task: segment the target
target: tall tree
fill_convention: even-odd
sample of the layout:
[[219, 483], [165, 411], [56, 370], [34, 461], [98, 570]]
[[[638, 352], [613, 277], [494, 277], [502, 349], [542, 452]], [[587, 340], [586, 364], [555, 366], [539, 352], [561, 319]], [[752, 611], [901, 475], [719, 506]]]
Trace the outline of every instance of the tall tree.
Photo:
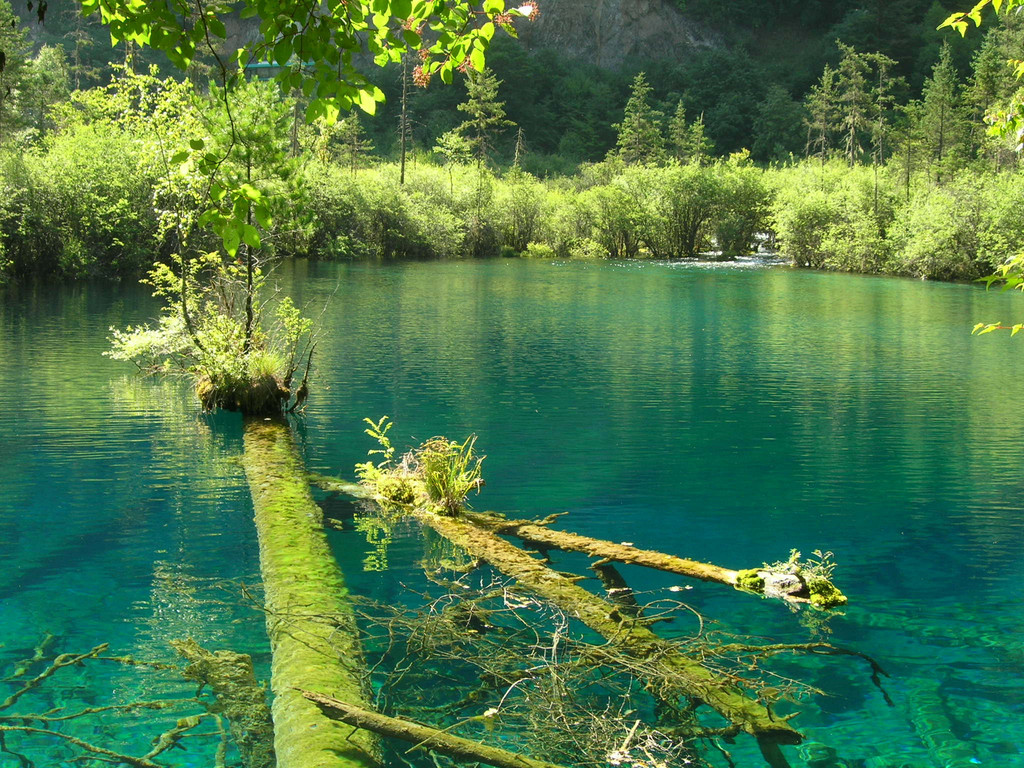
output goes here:
[[64, 47], [44, 45], [26, 67], [26, 82], [22, 108], [25, 123], [40, 131], [46, 130], [49, 126], [48, 109], [56, 103], [66, 100], [70, 92], [70, 74]]
[[353, 175], [364, 158], [373, 150], [373, 143], [367, 137], [360, 121], [359, 114], [354, 112], [337, 123], [338, 155], [342, 164], [348, 166]]
[[636, 75], [631, 88], [631, 93], [626, 105], [622, 122], [613, 126], [617, 133], [616, 147], [613, 151], [627, 164], [653, 163], [662, 160], [664, 155], [664, 139], [662, 135], [660, 123], [663, 117], [661, 112], [653, 108], [649, 102], [651, 87], [648, 83], [644, 71]]
[[868, 82], [869, 64], [865, 56], [849, 46], [837, 41], [841, 55], [838, 71], [837, 88], [840, 111], [840, 126], [842, 133], [843, 151], [847, 162], [851, 166], [860, 160], [864, 153], [863, 145], [865, 134], [871, 127], [871, 101]]
[[947, 41], [942, 47], [939, 63], [934, 66], [932, 76], [926, 81], [923, 94], [920, 128], [924, 147], [934, 179], [939, 182], [954, 169], [957, 163], [962, 162], [967, 129], [963, 109], [960, 84], [952, 59], [950, 46]]
[[498, 136], [515, 123], [506, 118], [504, 103], [498, 99], [498, 91], [501, 83], [490, 69], [479, 70], [471, 69], [466, 72], [467, 100], [457, 106], [459, 110], [467, 113], [469, 117], [455, 130], [466, 140], [470, 153], [476, 158], [478, 166], [484, 165], [494, 150], [494, 143]]
[[677, 104], [675, 110], [669, 119], [666, 126], [668, 154], [673, 158], [680, 161], [684, 161], [687, 153], [689, 133], [686, 118], [686, 110], [681, 99]]
[[784, 88], [778, 85], [772, 85], [768, 89], [760, 106], [753, 127], [754, 140], [751, 151], [755, 159], [763, 161], [772, 160], [784, 160], [800, 148], [800, 130], [805, 118], [805, 112], [801, 104], [794, 100]]
[[826, 64], [819, 82], [813, 86], [805, 99], [807, 138], [804, 154], [808, 157], [816, 156], [824, 163], [834, 146], [834, 136], [838, 128], [839, 108], [839, 96], [835, 70]]
[[680, 100], [667, 125], [667, 154], [672, 158], [682, 163], [691, 163], [704, 164], [714, 151], [713, 142], [706, 136], [703, 113], [693, 123], [687, 123], [685, 108]]

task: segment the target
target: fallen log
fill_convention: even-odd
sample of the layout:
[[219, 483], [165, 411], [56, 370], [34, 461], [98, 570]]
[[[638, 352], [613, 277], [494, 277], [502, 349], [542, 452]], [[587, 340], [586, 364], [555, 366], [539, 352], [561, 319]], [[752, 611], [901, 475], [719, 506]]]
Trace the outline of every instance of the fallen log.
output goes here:
[[[808, 603], [819, 609], [828, 609], [847, 603], [847, 597], [828, 579], [807, 579], [801, 574], [785, 573], [765, 567], [737, 570], [610, 541], [549, 529], [548, 524], [560, 515], [554, 515], [541, 522], [529, 520], [511, 520], [496, 512], [476, 513], [465, 511], [461, 514], [479, 527], [504, 535], [511, 535], [537, 547], [584, 553], [602, 560], [642, 566], [708, 582], [720, 583], [742, 591], [766, 597], [778, 598], [791, 602]], [[311, 472], [310, 483], [324, 490], [341, 493], [358, 498], [370, 498], [373, 494], [358, 483]]]
[[351, 728], [325, 716], [317, 706], [303, 697], [299, 689], [315, 691], [366, 707], [363, 685], [363, 658], [351, 606], [344, 601], [345, 588], [342, 575], [325, 537], [322, 512], [313, 500], [290, 430], [284, 421], [249, 417], [245, 422], [243, 463], [252, 494], [260, 551], [260, 565], [264, 588], [267, 627], [272, 653], [272, 674], [274, 742], [278, 768], [375, 768], [379, 766], [377, 737], [366, 730], [353, 733]]
[[[423, 524], [556, 606], [605, 638], [611, 646], [623, 654], [643, 663], [659, 677], [658, 694], [665, 698], [685, 697], [706, 704], [735, 726], [756, 738], [766, 760], [774, 768], [789, 766], [779, 745], [800, 744], [803, 738], [784, 718], [777, 717], [763, 704], [745, 695], [731, 679], [713, 672], [681, 651], [677, 645], [658, 636], [642, 623], [623, 614], [616, 606], [578, 586], [575, 581], [549, 568], [493, 531], [482, 528], [461, 517], [444, 516], [410, 505], [406, 510]], [[323, 489], [365, 498], [372, 496], [371, 492], [358, 484], [311, 474], [310, 480]]]
[[638, 548], [629, 544], [608, 541], [563, 531], [552, 530], [545, 525], [556, 516], [540, 522], [525, 520], [509, 520], [495, 513], [478, 513], [466, 512], [462, 515], [479, 527], [501, 534], [514, 536], [529, 544], [557, 550], [578, 552], [607, 561], [638, 565], [705, 581], [718, 583], [766, 597], [776, 597], [793, 602], [808, 603], [818, 608], [826, 609], [847, 603], [847, 598], [827, 579], [809, 579], [798, 573], [782, 573], [766, 567], [741, 570], [733, 570], [716, 565], [682, 558], [656, 551]]
[[328, 717], [335, 718], [351, 726], [372, 731], [380, 735], [413, 743], [418, 747], [442, 753], [455, 759], [483, 763], [500, 768], [564, 768], [559, 765], [539, 760], [457, 736], [448, 732], [405, 719], [391, 717], [358, 707], [317, 693], [304, 691], [303, 695], [318, 706]]

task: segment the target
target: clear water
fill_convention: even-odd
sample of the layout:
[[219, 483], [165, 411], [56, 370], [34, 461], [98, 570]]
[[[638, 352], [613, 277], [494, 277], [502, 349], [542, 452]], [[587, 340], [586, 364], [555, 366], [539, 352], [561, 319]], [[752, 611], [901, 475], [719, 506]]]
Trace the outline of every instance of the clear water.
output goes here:
[[[804, 705], [796, 724], [813, 740], [830, 744], [846, 759], [918, 766], [1024, 766], [1024, 608], [1018, 587], [1024, 575], [1024, 426], [1015, 396], [1024, 372], [1024, 342], [1001, 333], [972, 339], [968, 331], [976, 320], [1015, 320], [1024, 314], [1020, 297], [962, 286], [728, 265], [538, 263], [498, 260], [449, 264], [297, 265], [277, 277], [300, 304], [329, 302], [317, 365], [317, 388], [296, 428], [311, 468], [347, 474], [369, 447], [361, 419], [388, 414], [401, 447], [434, 435], [479, 434], [488, 485], [476, 506], [533, 516], [569, 510], [565, 528], [740, 568], [786, 558], [791, 548], [831, 550], [851, 606], [822, 625], [783, 606], [697, 582], [684, 596], [726, 629], [793, 643], [821, 638], [871, 654], [889, 671], [890, 708], [854, 659], [815, 660], [781, 666], [830, 694]], [[204, 418], [178, 383], [147, 382], [102, 356], [109, 327], [141, 322], [154, 311], [146, 291], [133, 286], [13, 289], [0, 295], [0, 410], [0, 680], [0, 700], [47, 665], [19, 663], [49, 634], [48, 656], [111, 644], [109, 654], [172, 662], [169, 640], [193, 635], [201, 644], [251, 653], [265, 676], [268, 656], [261, 620], [242, 588], [259, 580], [249, 498], [239, 466], [240, 424], [231, 414]], [[93, 660], [61, 671], [2, 714], [190, 697], [196, 692], [172, 672]], [[357, 530], [330, 533], [352, 590], [387, 599], [414, 576], [424, 547], [411, 528], [383, 552]], [[117, 712], [59, 726], [93, 742], [143, 755], [153, 737], [198, 706], [185, 702], [176, 710]], [[77, 749], [47, 736], [11, 736], [7, 744], [41, 766], [70, 765]], [[218, 741], [211, 726], [166, 756], [169, 766], [208, 766]], [[627, 580], [656, 596], [682, 581], [627, 568]], [[931, 726], [954, 733], [931, 739], [957, 745], [946, 758], [925, 747]], [[760, 762], [740, 741], [734, 754], [742, 766]], [[21, 767], [20, 759], [0, 751], [0, 767]]]

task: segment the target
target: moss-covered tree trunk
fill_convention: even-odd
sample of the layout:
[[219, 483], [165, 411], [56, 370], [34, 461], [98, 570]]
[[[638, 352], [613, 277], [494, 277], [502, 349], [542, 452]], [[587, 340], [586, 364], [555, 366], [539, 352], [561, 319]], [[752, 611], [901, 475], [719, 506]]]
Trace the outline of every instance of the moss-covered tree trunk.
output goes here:
[[379, 765], [376, 736], [327, 718], [316, 705], [302, 696], [299, 689], [318, 692], [367, 708], [363, 682], [363, 660], [352, 608], [346, 603], [343, 577], [329, 548], [323, 529], [322, 512], [311, 497], [305, 472], [287, 423], [281, 420], [249, 417], [245, 422], [244, 464], [253, 499], [267, 614], [267, 626], [272, 652], [272, 676], [274, 740], [278, 768], [375, 768]]

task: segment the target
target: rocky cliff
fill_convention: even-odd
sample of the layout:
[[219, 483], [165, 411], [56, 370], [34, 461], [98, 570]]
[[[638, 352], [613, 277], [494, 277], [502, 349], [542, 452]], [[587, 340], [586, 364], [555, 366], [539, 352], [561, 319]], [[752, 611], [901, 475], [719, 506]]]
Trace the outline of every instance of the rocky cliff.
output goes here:
[[528, 49], [556, 48], [573, 57], [585, 60], [598, 67], [614, 69], [630, 58], [657, 59], [684, 59], [695, 49], [721, 46], [722, 42], [710, 29], [688, 19], [668, 0], [539, 0], [540, 14], [536, 21], [519, 24], [520, 38]]

